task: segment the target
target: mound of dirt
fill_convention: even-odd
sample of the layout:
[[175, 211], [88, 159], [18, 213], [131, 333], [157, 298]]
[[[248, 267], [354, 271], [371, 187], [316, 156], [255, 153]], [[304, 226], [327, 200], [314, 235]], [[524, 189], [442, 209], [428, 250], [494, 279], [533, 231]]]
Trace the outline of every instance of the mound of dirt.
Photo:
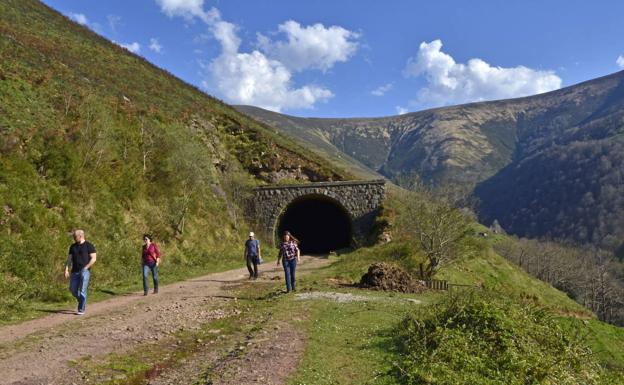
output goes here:
[[369, 289], [407, 293], [419, 293], [426, 289], [422, 284], [412, 278], [408, 272], [397, 266], [383, 262], [373, 264], [369, 267], [368, 272], [363, 275], [360, 282], [360, 287]]

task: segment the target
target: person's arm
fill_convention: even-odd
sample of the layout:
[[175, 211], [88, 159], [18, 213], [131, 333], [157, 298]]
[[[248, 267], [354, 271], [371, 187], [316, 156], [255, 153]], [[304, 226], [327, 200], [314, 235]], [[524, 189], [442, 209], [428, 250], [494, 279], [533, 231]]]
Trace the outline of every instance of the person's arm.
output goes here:
[[300, 250], [298, 246], [296, 246], [296, 250], [297, 262], [300, 262]]
[[88, 264], [83, 268], [86, 269], [90, 269], [94, 263], [95, 263], [97, 258], [96, 257], [96, 253], [94, 252], [89, 254], [90, 258], [90, 260]]
[[156, 266], [158, 266], [160, 263], [160, 258], [159, 253], [157, 253], [156, 249], [157, 245], [156, 247], [152, 242], [151, 254], [153, 258], [154, 258], [156, 262]]
[[71, 254], [69, 255], [68, 256], [66, 261], [64, 275], [65, 279], [69, 278], [69, 267], [72, 266], [72, 259]]

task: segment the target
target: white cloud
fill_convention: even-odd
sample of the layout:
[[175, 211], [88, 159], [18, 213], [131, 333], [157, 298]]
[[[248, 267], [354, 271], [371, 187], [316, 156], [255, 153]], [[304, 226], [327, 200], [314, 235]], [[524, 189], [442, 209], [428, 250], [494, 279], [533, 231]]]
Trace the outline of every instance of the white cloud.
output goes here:
[[419, 90], [417, 99], [411, 103], [423, 106], [432, 106], [517, 97], [541, 93], [561, 88], [561, 78], [552, 71], [535, 70], [524, 66], [520, 66], [508, 68], [500, 67], [494, 67], [481, 59], [477, 58], [470, 59], [466, 64], [458, 63], [449, 55], [441, 51], [442, 43], [439, 39], [428, 43], [421, 43], [417, 55], [409, 59], [404, 70], [404, 77], [415, 77], [424, 76], [427, 82], [426, 86]]
[[76, 13], [70, 12], [66, 14], [69, 18], [79, 24], [89, 28], [94, 31], [98, 33], [101, 33], [101, 25], [96, 22], [91, 22], [87, 17], [87, 16], [81, 13]]
[[88, 18], [83, 14], [79, 13], [70, 13], [72, 12], [68, 13], [69, 18], [76, 22], [77, 23], [86, 26], [90, 25], [89, 24]]
[[138, 42], [126, 43], [121, 43], [114, 41], [113, 42], [133, 53], [139, 53], [140, 51], [141, 46], [140, 45]]
[[396, 106], [395, 108], [398, 115], [402, 115], [407, 113], [409, 112], [408, 109], [405, 108], [401, 106]]
[[161, 53], [162, 51], [162, 46], [156, 38], [151, 38], [150, 41], [149, 49], [157, 53]]
[[[268, 58], [258, 51], [254, 51], [250, 53], [240, 53], [236, 52], [228, 53], [224, 53], [211, 62], [208, 68], [218, 89], [228, 100], [241, 104], [249, 104], [276, 111], [284, 109], [311, 108], [315, 103], [327, 100], [333, 96], [330, 90], [312, 85], [308, 85], [298, 88], [293, 88], [290, 71], [279, 62]], [[203, 86], [210, 89], [210, 83], [204, 80]]]
[[[207, 73], [207, 77], [201, 85], [208, 90], [215, 90], [231, 103], [254, 105], [276, 111], [287, 109], [311, 108], [317, 103], [326, 101], [334, 95], [329, 89], [310, 84], [299, 87], [294, 86], [292, 78], [293, 69], [275, 58], [270, 57], [259, 50], [248, 52], [240, 52], [241, 40], [238, 36], [238, 27], [234, 24], [223, 20], [216, 7], [204, 12], [202, 0], [156, 0], [164, 13], [171, 17], [180, 16], [188, 19], [199, 18], [208, 25], [211, 37], [219, 42], [222, 52], [209, 63], [202, 66]], [[327, 55], [317, 60], [311, 65], [320, 67], [340, 58], [335, 55]]]
[[[239, 52], [240, 40], [236, 34], [237, 27], [233, 24], [222, 20], [217, 10], [213, 8], [210, 12], [211, 31], [215, 39], [221, 44], [222, 50], [221, 54], [210, 63], [208, 67], [211, 77], [217, 88], [227, 99], [235, 103], [255, 105], [279, 112], [283, 109], [310, 108], [317, 102], [325, 101], [334, 95], [330, 90], [313, 85], [308, 85], [298, 88], [293, 88], [291, 71], [279, 61], [268, 58], [262, 52], [255, 50], [250, 53]], [[204, 87], [211, 88], [208, 81], [203, 82]]]
[[121, 21], [121, 17], [116, 15], [108, 15], [107, 18], [108, 23], [109, 27], [113, 33], [117, 33], [117, 27], [120, 23]]
[[170, 17], [179, 16], [183, 17], [188, 20], [192, 20], [195, 16], [208, 23], [209, 16], [203, 9], [204, 0], [155, 0], [165, 14]]
[[393, 88], [393, 84], [391, 83], [387, 83], [387, 84], [380, 86], [371, 92], [372, 95], [377, 96], [382, 96], [384, 95]]
[[338, 62], [346, 62], [357, 51], [359, 34], [337, 26], [326, 27], [319, 23], [303, 27], [297, 21], [290, 20], [278, 26], [278, 31], [286, 35], [287, 41], [273, 41], [266, 36], [258, 33], [258, 45], [260, 49], [266, 56], [279, 61], [292, 71], [299, 71], [310, 69], [318, 69], [326, 72]]
[[624, 55], [619, 55], [616, 61], [616, 63], [619, 67], [624, 69]]

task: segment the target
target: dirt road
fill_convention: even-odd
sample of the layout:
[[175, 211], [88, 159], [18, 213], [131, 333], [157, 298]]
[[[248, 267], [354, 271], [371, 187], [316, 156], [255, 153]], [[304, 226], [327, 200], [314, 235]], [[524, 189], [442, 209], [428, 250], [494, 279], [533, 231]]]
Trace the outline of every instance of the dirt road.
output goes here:
[[[122, 353], [145, 346], [148, 350], [151, 343], [173, 338], [173, 333], [182, 330], [194, 330], [209, 321], [230, 316], [231, 307], [224, 306], [228, 300], [227, 287], [247, 281], [247, 270], [243, 268], [209, 275], [161, 287], [160, 294], [145, 297], [139, 292], [88, 305], [86, 316], [77, 316], [69, 309], [62, 309], [54, 314], [16, 325], [0, 328], [0, 384], [79, 384], [84, 382], [72, 368], [71, 362], [90, 357], [97, 358], [113, 352]], [[328, 263], [326, 259], [304, 256], [298, 271], [302, 273], [316, 269]], [[267, 280], [282, 274], [282, 269], [273, 263], [260, 264], [261, 280]], [[240, 382], [250, 375], [241, 376], [238, 372], [239, 384], [256, 383], [257, 379], [250, 379]], [[273, 383], [278, 383], [287, 377], [282, 373]], [[284, 355], [285, 359], [292, 360], [292, 356]]]

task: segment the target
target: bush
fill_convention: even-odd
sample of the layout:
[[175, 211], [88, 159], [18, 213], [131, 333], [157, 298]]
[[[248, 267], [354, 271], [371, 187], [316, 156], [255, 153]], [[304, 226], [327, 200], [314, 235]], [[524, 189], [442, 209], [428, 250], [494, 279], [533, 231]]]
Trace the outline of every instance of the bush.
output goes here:
[[559, 385], [574, 384], [601, 384], [601, 369], [592, 356], [591, 350], [584, 345], [577, 330], [564, 329], [544, 310], [532, 305], [515, 303], [490, 292], [472, 292], [448, 297], [441, 302], [403, 320], [397, 334], [397, 343], [402, 354], [402, 360], [396, 366], [396, 374], [404, 384], [469, 385], [512, 385], [545, 384]]

